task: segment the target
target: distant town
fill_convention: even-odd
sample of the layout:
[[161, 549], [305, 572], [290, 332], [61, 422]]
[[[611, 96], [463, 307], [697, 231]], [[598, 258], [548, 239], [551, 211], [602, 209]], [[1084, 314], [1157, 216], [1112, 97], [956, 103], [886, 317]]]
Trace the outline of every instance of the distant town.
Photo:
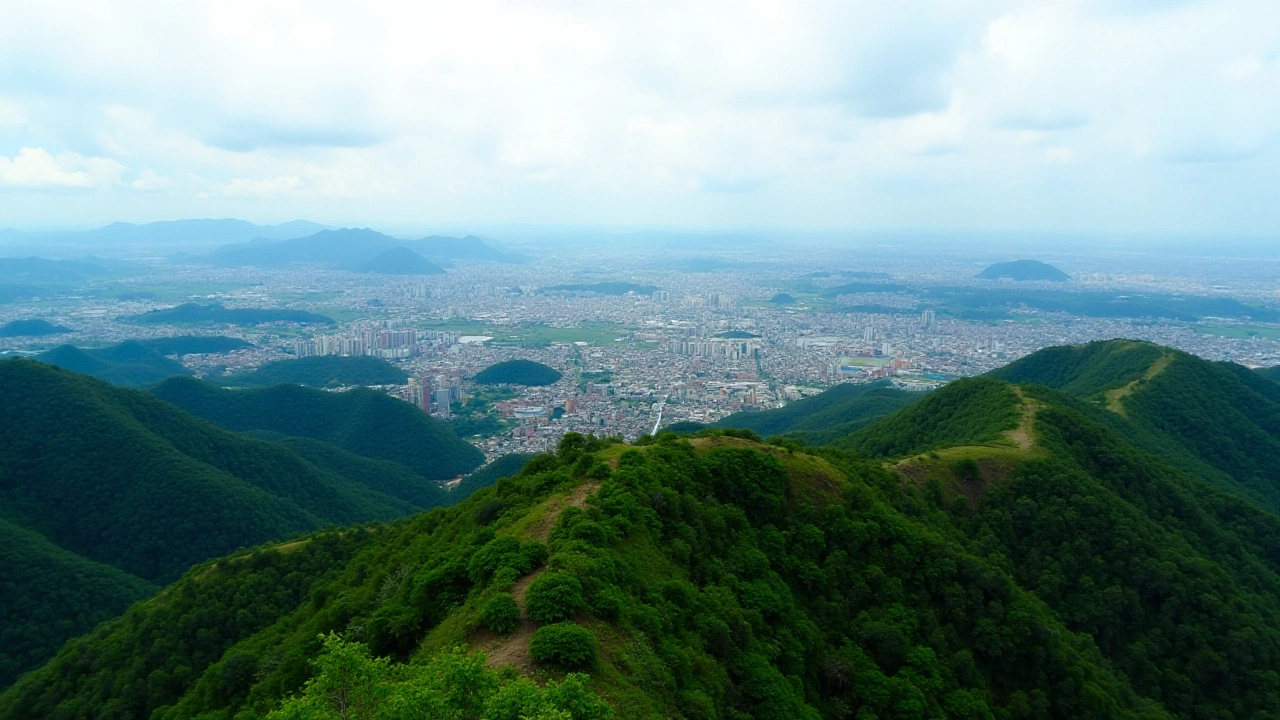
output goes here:
[[[19, 298], [0, 306], [0, 323], [41, 318], [67, 333], [0, 338], [0, 350], [30, 355], [63, 343], [99, 347], [131, 339], [197, 334], [239, 338], [252, 346], [227, 352], [179, 356], [183, 365], [212, 382], [274, 361], [312, 356], [373, 356], [408, 372], [408, 382], [379, 388], [455, 425], [456, 430], [490, 457], [547, 450], [569, 431], [636, 438], [676, 423], [714, 423], [733, 413], [779, 407], [840, 383], [884, 382], [909, 391], [929, 391], [955, 378], [981, 374], [1046, 346], [1122, 337], [1155, 341], [1210, 359], [1256, 366], [1280, 364], [1280, 324], [1269, 317], [1218, 317], [1187, 309], [1185, 297], [1271, 312], [1275, 290], [1263, 279], [1216, 286], [1212, 269], [1161, 268], [1104, 272], [1088, 265], [1069, 280], [975, 279], [983, 263], [940, 255], [932, 265], [886, 252], [857, 261], [846, 252], [798, 256], [782, 250], [689, 255], [625, 249], [606, 259], [574, 252], [532, 253], [516, 260], [455, 259], [433, 274], [403, 275], [294, 264], [281, 268], [211, 266], [177, 259], [134, 258], [128, 271], [81, 282], [73, 295]], [[333, 322], [269, 320], [261, 322], [136, 321], [147, 313], [182, 305], [300, 310]], [[538, 386], [479, 386], [473, 378], [487, 366], [517, 358], [536, 361], [563, 373], [553, 384]], [[1152, 311], [1131, 307], [1134, 297], [1165, 299]], [[1017, 291], [1032, 301], [1009, 303], [1004, 295]], [[1093, 303], [1075, 312], [1071, 303]]]

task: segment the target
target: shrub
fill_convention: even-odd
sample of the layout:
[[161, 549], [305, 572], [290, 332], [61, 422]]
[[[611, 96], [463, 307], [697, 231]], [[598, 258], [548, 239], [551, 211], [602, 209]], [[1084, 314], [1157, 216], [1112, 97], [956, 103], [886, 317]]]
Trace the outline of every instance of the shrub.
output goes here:
[[553, 664], [567, 668], [587, 667], [595, 664], [597, 656], [597, 646], [595, 638], [589, 631], [574, 623], [566, 622], [541, 627], [533, 634], [528, 647], [530, 655], [536, 661]]
[[546, 572], [533, 581], [529, 588], [525, 603], [529, 616], [539, 624], [555, 623], [570, 618], [584, 607], [582, 587], [577, 578], [563, 573]]
[[498, 634], [507, 634], [514, 630], [519, 620], [519, 608], [512, 595], [505, 593], [500, 593], [493, 596], [484, 606], [481, 613], [481, 620], [485, 627]]
[[521, 574], [530, 570], [522, 553], [519, 541], [512, 536], [496, 536], [473, 554], [468, 564], [468, 575], [473, 582], [482, 583], [498, 569], [504, 567], [513, 567]]
[[549, 552], [546, 544], [540, 541], [535, 540], [524, 543], [520, 546], [520, 552], [527, 564], [529, 569], [540, 567], [545, 564], [549, 556]]

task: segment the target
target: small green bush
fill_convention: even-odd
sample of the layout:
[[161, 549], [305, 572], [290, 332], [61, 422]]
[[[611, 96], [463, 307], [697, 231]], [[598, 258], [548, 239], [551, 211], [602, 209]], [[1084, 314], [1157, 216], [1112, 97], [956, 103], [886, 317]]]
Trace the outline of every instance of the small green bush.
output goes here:
[[526, 597], [525, 604], [530, 617], [539, 624], [555, 623], [570, 618], [584, 607], [583, 593], [581, 584], [577, 578], [563, 573], [546, 572], [533, 581], [530, 586]]
[[566, 622], [541, 627], [533, 634], [528, 647], [530, 655], [535, 661], [554, 664], [566, 668], [580, 668], [594, 665], [597, 657], [597, 644], [595, 638], [589, 631], [574, 623]]
[[481, 613], [481, 620], [485, 627], [498, 634], [507, 634], [514, 630], [519, 620], [519, 608], [513, 596], [507, 593], [500, 593], [493, 596], [484, 606]]
[[526, 562], [529, 569], [540, 567], [546, 563], [549, 556], [549, 552], [546, 543], [535, 540], [521, 544], [520, 549], [520, 553]]

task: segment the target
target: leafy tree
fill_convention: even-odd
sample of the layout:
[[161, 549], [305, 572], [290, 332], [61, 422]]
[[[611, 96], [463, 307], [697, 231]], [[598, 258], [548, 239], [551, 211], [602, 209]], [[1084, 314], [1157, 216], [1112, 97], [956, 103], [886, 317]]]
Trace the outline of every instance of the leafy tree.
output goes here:
[[595, 637], [587, 630], [573, 622], [563, 622], [541, 627], [534, 633], [529, 642], [529, 654], [535, 660], [567, 668], [589, 667], [595, 664], [598, 652]]

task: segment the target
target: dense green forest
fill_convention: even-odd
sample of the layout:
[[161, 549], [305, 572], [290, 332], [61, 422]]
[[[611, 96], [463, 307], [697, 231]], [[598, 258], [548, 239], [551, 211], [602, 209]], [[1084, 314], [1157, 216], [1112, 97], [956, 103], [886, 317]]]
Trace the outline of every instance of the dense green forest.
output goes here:
[[741, 412], [730, 415], [716, 423], [715, 427], [748, 429], [762, 436], [785, 435], [799, 439], [811, 445], [829, 444], [850, 434], [874, 420], [888, 415], [919, 399], [922, 394], [893, 389], [887, 382], [866, 384], [844, 384], [833, 387], [817, 395], [794, 401], [776, 410]]
[[190, 302], [170, 308], [150, 311], [139, 315], [123, 318], [122, 320], [144, 324], [202, 323], [248, 325], [282, 322], [304, 324], [334, 324], [333, 318], [305, 311], [275, 308], [227, 308], [217, 302], [206, 305]]
[[[400, 519], [318, 531], [201, 562], [164, 591], [62, 648], [55, 659], [0, 695], [0, 718], [336, 718], [335, 697], [352, 699], [362, 717], [482, 718], [1271, 718], [1280, 715], [1280, 521], [1264, 497], [1280, 386], [1242, 367], [1207, 362], [1160, 347], [1120, 341], [1044, 351], [989, 377], [958, 381], [814, 448], [783, 436], [763, 444], [752, 430], [710, 428], [682, 437], [668, 431], [632, 445], [568, 433], [556, 453], [494, 465], [473, 475], [476, 491], [458, 504]], [[863, 388], [794, 414], [798, 422], [875, 392]], [[1244, 443], [1259, 445], [1262, 459], [1250, 465]], [[833, 427], [849, 421], [832, 411]]]
[[553, 384], [561, 379], [562, 373], [544, 364], [524, 359], [518, 359], [496, 363], [486, 368], [474, 376], [477, 385], [500, 385], [504, 384], [534, 386], [541, 386]]
[[1280, 382], [1280, 366], [1271, 366], [1273, 367], [1259, 368], [1256, 371], [1259, 375], [1273, 381]]
[[0, 327], [0, 337], [44, 336], [70, 332], [69, 328], [38, 319], [14, 320], [6, 323]]
[[284, 383], [291, 383], [313, 387], [335, 387], [365, 385], [388, 385], [405, 384], [409, 374], [385, 360], [370, 356], [312, 356], [304, 358], [269, 362], [250, 372], [219, 378], [219, 382], [225, 385], [259, 387]]
[[[393, 518], [453, 501], [450, 495], [429, 480], [394, 463], [368, 458], [316, 441], [256, 439], [219, 428], [145, 392], [116, 387], [42, 363], [21, 359], [0, 360], [0, 395], [6, 402], [0, 417], [0, 514], [7, 546], [29, 548], [27, 565], [13, 565], [18, 556], [6, 553], [4, 618], [0, 635], [12, 641], [0, 644], [0, 685], [51, 654], [66, 639], [81, 634], [160, 583], [169, 583], [193, 564], [248, 546], [336, 524]], [[480, 453], [467, 445], [468, 459], [454, 474], [480, 464]], [[408, 405], [386, 397], [396, 407]]]
[[153, 388], [155, 396], [231, 431], [262, 431], [322, 441], [363, 457], [394, 462], [422, 477], [432, 480], [445, 480], [470, 472], [483, 462], [483, 454], [473, 446], [459, 439], [450, 426], [385, 393], [361, 387], [335, 394], [290, 384], [250, 390], [226, 390], [192, 378], [174, 378]]
[[1015, 382], [1042, 384], [1065, 392], [1086, 403], [1081, 412], [1089, 413], [1137, 446], [1223, 489], [1249, 498], [1272, 512], [1280, 512], [1280, 385], [1238, 365], [1208, 362], [1188, 354], [1144, 342], [1110, 341], [1041, 351], [997, 371], [992, 376]]
[[60, 346], [35, 356], [36, 360], [63, 368], [74, 372], [99, 378], [118, 385], [140, 387], [151, 385], [171, 376], [193, 374], [180, 363], [137, 341], [126, 341], [119, 344], [101, 348], [83, 349], [68, 345]]
[[[546, 456], [454, 508], [367, 530], [322, 533], [284, 553], [270, 546], [195, 568], [154, 602], [134, 607], [122, 618], [67, 646], [49, 666], [25, 678], [0, 699], [7, 717], [48, 714], [56, 705], [67, 717], [89, 717], [109, 703], [117, 715], [137, 717], [261, 717], [301, 690], [286, 712], [306, 704], [329, 659], [318, 638], [336, 632], [391, 661], [384, 672], [411, 658], [405, 677], [447, 660], [455, 647], [491, 653], [538, 681], [557, 681], [570, 671], [590, 674], [590, 692], [610, 702], [619, 717], [723, 717], [794, 718], [875, 714], [887, 717], [1167, 717], [1157, 705], [1135, 694], [1087, 636], [1068, 631], [1044, 604], [1018, 586], [997, 563], [977, 555], [893, 506], [897, 484], [885, 470], [838, 453], [819, 458], [721, 436], [680, 441], [671, 434], [643, 448], [609, 445], [570, 434], [555, 457]], [[521, 609], [513, 625], [496, 609], [513, 598]]]

